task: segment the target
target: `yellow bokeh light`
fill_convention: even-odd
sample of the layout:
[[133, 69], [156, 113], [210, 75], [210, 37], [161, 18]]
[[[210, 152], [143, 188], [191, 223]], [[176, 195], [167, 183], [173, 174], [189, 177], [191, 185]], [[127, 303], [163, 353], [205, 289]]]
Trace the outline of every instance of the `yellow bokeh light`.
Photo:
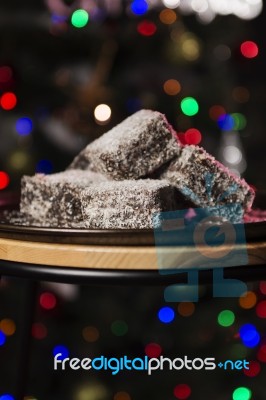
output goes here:
[[176, 21], [177, 17], [176, 12], [170, 9], [165, 9], [160, 12], [159, 17], [161, 22], [167, 25], [171, 25], [172, 24]]
[[16, 330], [16, 326], [13, 320], [6, 318], [2, 320], [1, 319], [0, 325], [0, 329], [5, 335], [10, 336], [14, 334]]
[[96, 122], [102, 123], [106, 123], [110, 120], [111, 114], [111, 108], [106, 104], [100, 104], [95, 108], [94, 113], [94, 115]]
[[165, 81], [163, 87], [166, 94], [170, 95], [174, 95], [178, 94], [181, 90], [181, 86], [179, 82], [177, 80], [173, 79], [168, 79], [170, 80]]
[[193, 61], [198, 59], [200, 55], [200, 48], [199, 44], [197, 40], [193, 38], [186, 38], [182, 43], [182, 50], [184, 58], [189, 61]]

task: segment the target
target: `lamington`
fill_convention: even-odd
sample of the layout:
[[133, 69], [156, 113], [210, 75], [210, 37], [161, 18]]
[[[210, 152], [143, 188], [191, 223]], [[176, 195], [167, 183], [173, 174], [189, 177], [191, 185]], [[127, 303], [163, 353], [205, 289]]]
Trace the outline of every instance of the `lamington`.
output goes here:
[[146, 110], [140, 110], [110, 130], [87, 146], [74, 160], [69, 168], [74, 168], [89, 169], [92, 164], [94, 170], [107, 176], [113, 180], [117, 180], [138, 179], [147, 175], [159, 167], [179, 154], [181, 147], [179, 141], [174, 135], [173, 129], [166, 119], [164, 115], [156, 111]]
[[21, 189], [20, 212], [29, 217], [33, 224], [47, 226], [61, 226], [71, 224], [74, 226], [82, 221], [80, 197], [79, 195], [82, 188], [84, 188], [93, 183], [105, 181], [106, 177], [98, 173], [89, 171], [75, 170], [67, 171], [49, 175], [37, 174], [34, 176], [23, 176], [21, 183]]
[[255, 196], [255, 192], [244, 180], [237, 177], [202, 148], [194, 145], [183, 146], [179, 156], [173, 159], [160, 175], [161, 179], [166, 179], [198, 207], [206, 208], [213, 214], [219, 215], [233, 222], [241, 222], [243, 218], [244, 213], [250, 210]]

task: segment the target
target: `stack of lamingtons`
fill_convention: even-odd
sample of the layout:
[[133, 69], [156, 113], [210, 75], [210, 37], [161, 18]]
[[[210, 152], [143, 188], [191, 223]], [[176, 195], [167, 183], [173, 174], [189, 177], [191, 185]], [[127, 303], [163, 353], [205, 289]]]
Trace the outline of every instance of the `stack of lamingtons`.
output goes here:
[[96, 229], [145, 229], [154, 227], [154, 215], [164, 211], [170, 211], [192, 207], [206, 207], [215, 211], [227, 205], [233, 206], [225, 217], [233, 222], [239, 222], [246, 211], [250, 210], [254, 197], [254, 192], [244, 180], [238, 178], [200, 147], [189, 145], [181, 145], [172, 127], [161, 113], [149, 110], [141, 110], [128, 118], [87, 146], [74, 160], [66, 171], [50, 175], [38, 174], [32, 177], [26, 176], [22, 177], [20, 210], [24, 215], [29, 217], [33, 225], [42, 226]]

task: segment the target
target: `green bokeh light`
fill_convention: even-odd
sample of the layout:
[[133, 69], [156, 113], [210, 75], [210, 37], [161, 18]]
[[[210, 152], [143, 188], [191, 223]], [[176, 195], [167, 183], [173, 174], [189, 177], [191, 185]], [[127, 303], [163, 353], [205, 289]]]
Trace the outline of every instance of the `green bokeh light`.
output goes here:
[[235, 316], [233, 312], [229, 310], [224, 310], [220, 312], [218, 316], [218, 321], [219, 325], [224, 326], [222, 327], [227, 327], [231, 326], [234, 322], [235, 320]]
[[87, 11], [82, 9], [77, 9], [79, 10], [74, 11], [71, 18], [71, 22], [74, 27], [79, 28], [86, 26], [89, 20], [89, 15]]
[[248, 388], [244, 387], [240, 387], [236, 389], [235, 389], [233, 393], [233, 400], [250, 400], [251, 398], [251, 392]]
[[117, 336], [122, 336], [126, 334], [128, 330], [128, 326], [126, 322], [121, 320], [117, 320], [112, 323], [111, 328], [112, 333]]
[[246, 117], [243, 114], [239, 113], [232, 113], [231, 116], [233, 117], [234, 123], [234, 130], [241, 130], [245, 128], [247, 123]]
[[181, 109], [184, 114], [190, 116], [192, 116], [198, 113], [199, 109], [199, 106], [197, 100], [192, 97], [185, 97], [181, 102]]

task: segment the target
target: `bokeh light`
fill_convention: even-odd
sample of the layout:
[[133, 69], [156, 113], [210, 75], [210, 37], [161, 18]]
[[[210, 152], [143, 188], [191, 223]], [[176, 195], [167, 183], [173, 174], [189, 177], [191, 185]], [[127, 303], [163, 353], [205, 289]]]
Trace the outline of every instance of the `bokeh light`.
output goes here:
[[227, 61], [231, 56], [231, 52], [230, 48], [227, 45], [221, 44], [217, 46], [216, 46], [213, 51], [215, 57], [220, 61]]
[[0, 190], [3, 190], [4, 189], [9, 185], [10, 181], [9, 175], [4, 171], [0, 171]]
[[108, 123], [111, 117], [111, 108], [106, 104], [99, 104], [94, 110], [94, 115], [96, 122], [103, 124], [104, 123]]
[[257, 376], [260, 372], [261, 370], [261, 366], [259, 362], [254, 360], [250, 360], [252, 361], [249, 361], [249, 368], [247, 369], [243, 369], [244, 374], [249, 377], [253, 377]]
[[164, 9], [160, 12], [159, 17], [161, 22], [167, 25], [171, 25], [172, 24], [176, 21], [177, 17], [176, 12], [174, 10], [170, 9]]
[[246, 41], [242, 43], [241, 42], [240, 50], [242, 55], [246, 58], [255, 58], [258, 54], [259, 50], [257, 44], [253, 41]]
[[14, 321], [11, 319], [7, 318], [0, 320], [0, 329], [6, 336], [10, 336], [14, 334], [16, 330], [16, 326]]
[[163, 88], [166, 94], [173, 96], [173, 95], [177, 95], [181, 90], [181, 86], [179, 82], [175, 79], [168, 79], [168, 80], [164, 82]]
[[194, 128], [189, 128], [185, 133], [185, 140], [187, 144], [193, 145], [197, 145], [201, 142], [202, 138], [201, 132], [198, 129]]
[[246, 103], [249, 99], [250, 97], [250, 93], [248, 89], [244, 87], [240, 86], [236, 87], [235, 87], [232, 92], [232, 96], [235, 101], [239, 103]]
[[15, 399], [12, 395], [5, 393], [7, 394], [4, 394], [0, 396], [0, 400], [15, 400]]
[[126, 392], [122, 391], [117, 392], [114, 396], [113, 399], [114, 400], [131, 400], [131, 399], [130, 395]]
[[181, 40], [182, 43], [181, 46], [183, 57], [188, 61], [194, 61], [198, 59], [200, 55], [200, 48], [199, 43], [196, 38], [188, 36], [185, 34], [181, 36], [183, 37]]
[[184, 114], [188, 116], [192, 116], [198, 113], [199, 109], [199, 107], [198, 103], [196, 99], [192, 97], [187, 97], [181, 100], [181, 109]]
[[1, 96], [0, 103], [1, 107], [5, 110], [10, 110], [14, 109], [17, 103], [17, 99], [16, 95], [12, 92], [6, 92]]
[[209, 115], [212, 120], [217, 121], [220, 116], [226, 114], [225, 108], [220, 105], [214, 105], [210, 107], [209, 111]]
[[111, 328], [112, 333], [117, 336], [124, 336], [128, 331], [128, 326], [126, 322], [122, 320], [117, 320], [112, 323]]
[[92, 326], [88, 326], [82, 329], [82, 335], [85, 341], [90, 342], [96, 342], [99, 338], [99, 331], [96, 327]]
[[141, 15], [145, 14], [148, 10], [149, 7], [147, 1], [143, 0], [135, 0], [131, 3], [130, 7], [133, 13], [137, 15]]
[[193, 314], [195, 310], [195, 306], [193, 302], [182, 302], [180, 303], [179, 303], [177, 308], [180, 315], [184, 317], [188, 317], [192, 315]]
[[179, 6], [180, 2], [180, 0], [163, 0], [163, 4], [168, 8], [173, 9]]
[[27, 117], [21, 117], [23, 118], [19, 118], [16, 122], [16, 130], [18, 133], [18, 134], [22, 136], [30, 134], [33, 128], [33, 124], [31, 119]]
[[227, 163], [234, 165], [235, 164], [239, 164], [241, 161], [243, 157], [241, 150], [236, 146], [232, 145], [229, 145], [224, 147], [222, 152], [223, 156]]
[[156, 343], [150, 343], [145, 346], [145, 354], [150, 358], [156, 358], [160, 356], [162, 352], [162, 349], [160, 345]]
[[249, 291], [244, 294], [246, 295], [241, 296], [239, 299], [239, 303], [242, 308], [246, 309], [250, 309], [255, 306], [255, 305], [257, 301], [257, 297], [255, 293], [251, 291]]
[[260, 336], [258, 332], [257, 331], [255, 326], [251, 324], [245, 324], [240, 328], [239, 333], [243, 343], [246, 347], [252, 348], [258, 345], [258, 344], [260, 340]]
[[36, 322], [37, 323], [33, 323], [31, 332], [33, 337], [36, 339], [40, 340], [44, 339], [47, 335], [47, 330], [46, 326], [42, 323]]
[[177, 399], [182, 400], [188, 399], [191, 394], [191, 389], [189, 385], [185, 384], [178, 384], [174, 389], [174, 395]]
[[10, 81], [13, 75], [12, 69], [8, 66], [1, 66], [0, 69], [0, 83], [6, 83]]
[[223, 310], [218, 314], [218, 318], [217, 318], [219, 326], [227, 327], [231, 326], [234, 322], [235, 321], [235, 317], [234, 313], [230, 310]]
[[257, 359], [260, 361], [264, 363], [266, 363], [266, 346], [264, 343], [259, 349], [258, 353], [257, 354]]
[[89, 15], [87, 11], [83, 9], [79, 9], [74, 11], [71, 17], [71, 22], [74, 27], [78, 28], [82, 28], [86, 26], [89, 20]]
[[220, 115], [217, 121], [217, 123], [220, 129], [225, 131], [232, 130], [234, 127], [235, 122], [234, 121], [233, 117], [229, 114], [222, 114], [224, 115]]
[[256, 315], [260, 318], [266, 318], [266, 300], [265, 300], [258, 302], [258, 303], [256, 307]]
[[45, 292], [40, 295], [39, 303], [40, 302], [41, 307], [47, 310], [51, 310], [55, 308], [57, 303], [57, 300], [54, 294], [50, 292]]
[[251, 392], [248, 388], [244, 387], [239, 387], [233, 391], [233, 395], [232, 396], [233, 400], [250, 400], [251, 398], [252, 393]]
[[241, 130], [245, 128], [247, 123], [246, 117], [241, 113], [232, 113], [231, 115], [234, 121], [234, 130]]
[[266, 295], [266, 281], [261, 281], [259, 284], [259, 288], [261, 293], [265, 295]]
[[145, 20], [138, 23], [137, 28], [138, 33], [142, 35], [143, 36], [148, 36], [146, 37], [152, 36], [154, 35], [157, 29], [156, 25], [151, 21], [147, 20]]
[[5, 344], [6, 340], [6, 336], [0, 329], [0, 346], [3, 346]]
[[57, 359], [62, 360], [63, 360], [69, 356], [69, 351], [67, 347], [63, 345], [56, 345], [53, 349], [53, 355], [55, 356], [60, 353], [62, 355], [57, 357], [59, 358]]
[[40, 160], [36, 165], [35, 171], [37, 172], [35, 173], [51, 174], [53, 170], [53, 166], [50, 160]]
[[169, 307], [163, 307], [159, 310], [158, 315], [158, 317], [161, 322], [165, 323], [169, 323], [173, 321], [175, 317], [175, 313], [173, 309]]

